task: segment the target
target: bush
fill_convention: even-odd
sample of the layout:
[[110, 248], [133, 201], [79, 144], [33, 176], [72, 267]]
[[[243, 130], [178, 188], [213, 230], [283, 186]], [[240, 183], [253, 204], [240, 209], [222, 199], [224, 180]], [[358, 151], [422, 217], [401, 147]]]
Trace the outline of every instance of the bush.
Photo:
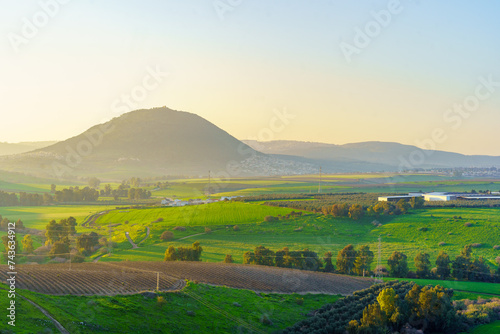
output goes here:
[[426, 227], [422, 227], [417, 230], [424, 232], [425, 232], [429, 230], [430, 229]]
[[265, 222], [270, 222], [278, 220], [279, 219], [273, 216], [268, 215], [268, 217], [267, 215], [264, 219]]
[[234, 225], [236, 226], [233, 226], [233, 230], [236, 231], [240, 231], [240, 227], [238, 225]]
[[174, 236], [172, 231], [164, 231], [161, 235], [160, 239], [164, 240], [165, 241], [173, 239]]
[[210, 233], [213, 231], [208, 227], [205, 227], [204, 229], [205, 233], [209, 234]]
[[234, 261], [231, 254], [226, 254], [224, 261], [224, 263], [233, 263]]
[[186, 231], [186, 228], [181, 226], [175, 226], [177, 227], [173, 228], [173, 230], [180, 231]]
[[474, 243], [470, 245], [475, 248], [479, 248], [483, 245], [480, 243]]
[[409, 271], [407, 275], [407, 279], [408, 278], [416, 279], [417, 277], [416, 273], [413, 271]]
[[471, 222], [467, 222], [463, 225], [466, 227], [471, 227], [473, 224]]
[[500, 245], [497, 245], [493, 246], [493, 249], [498, 250], [500, 250]]
[[156, 223], [161, 222], [164, 220], [162, 217], [159, 217], [159, 218], [152, 222], [152, 223]]
[[441, 242], [437, 245], [441, 246], [445, 246], [447, 244], [445, 242]]
[[294, 229], [294, 232], [300, 232], [304, 229], [302, 227], [298, 227], [300, 228]]

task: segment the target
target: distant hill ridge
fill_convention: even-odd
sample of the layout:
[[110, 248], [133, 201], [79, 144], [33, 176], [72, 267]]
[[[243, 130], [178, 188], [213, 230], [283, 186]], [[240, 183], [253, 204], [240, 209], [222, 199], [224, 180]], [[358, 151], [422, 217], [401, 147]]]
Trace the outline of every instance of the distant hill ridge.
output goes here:
[[[184, 175], [207, 175], [209, 170], [216, 174], [234, 176], [276, 172], [279, 158], [270, 157], [254, 150], [225, 131], [196, 114], [174, 110], [165, 107], [132, 111], [103, 124], [97, 125], [74, 137], [31, 152], [0, 158], [1, 168], [7, 170], [15, 170], [42, 176], [71, 177], [95, 175], [120, 179], [133, 176]], [[289, 168], [285, 171], [292, 172], [297, 166]], [[297, 163], [303, 167], [307, 163]], [[238, 165], [242, 160], [246, 163]]]
[[[333, 161], [362, 161], [367, 163], [382, 164], [388, 170], [398, 170], [406, 165], [410, 165], [416, 168], [449, 167], [500, 167], [500, 157], [495, 156], [475, 155], [465, 155], [451, 152], [423, 150], [415, 146], [389, 142], [372, 141], [340, 145], [311, 142], [284, 140], [264, 142], [260, 142], [253, 140], [243, 140], [243, 142], [260, 151], [267, 154], [283, 154], [303, 157], [307, 159]], [[423, 154], [424, 159], [420, 159]]]

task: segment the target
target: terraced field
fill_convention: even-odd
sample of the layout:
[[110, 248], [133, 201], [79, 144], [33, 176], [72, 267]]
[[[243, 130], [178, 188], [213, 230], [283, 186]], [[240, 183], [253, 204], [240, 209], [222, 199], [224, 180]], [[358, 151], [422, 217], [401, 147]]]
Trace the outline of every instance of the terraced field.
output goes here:
[[[17, 267], [17, 287], [40, 293], [58, 295], [106, 295], [127, 294], [156, 289], [157, 279], [157, 273], [159, 273], [160, 290], [175, 290], [181, 288], [185, 279], [210, 284], [265, 292], [286, 293], [313, 293], [350, 295], [355, 291], [369, 287], [374, 283], [374, 279], [270, 267], [232, 264], [193, 262], [120, 262], [118, 263], [91, 263], [73, 264], [70, 269], [69, 264], [33, 265], [22, 265]], [[1, 266], [0, 277], [3, 281], [7, 278], [6, 274], [7, 270], [6, 266]]]

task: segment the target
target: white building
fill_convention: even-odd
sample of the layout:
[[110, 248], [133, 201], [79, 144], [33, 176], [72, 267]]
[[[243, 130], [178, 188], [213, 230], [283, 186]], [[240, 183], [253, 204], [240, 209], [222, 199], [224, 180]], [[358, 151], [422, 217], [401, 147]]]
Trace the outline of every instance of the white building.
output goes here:
[[448, 201], [455, 200], [457, 199], [457, 195], [444, 192], [430, 192], [432, 193], [427, 193], [423, 195], [425, 201]]

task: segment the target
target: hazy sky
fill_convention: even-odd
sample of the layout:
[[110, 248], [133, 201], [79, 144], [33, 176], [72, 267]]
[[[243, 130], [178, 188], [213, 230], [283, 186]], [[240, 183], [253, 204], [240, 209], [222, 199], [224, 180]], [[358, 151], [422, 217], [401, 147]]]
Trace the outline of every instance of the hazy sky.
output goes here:
[[[240, 139], [290, 139], [340, 144], [363, 141], [392, 141], [422, 146], [422, 141], [433, 142], [437, 149], [472, 154], [500, 155], [500, 146], [497, 141], [500, 121], [500, 46], [498, 42], [500, 3], [492, 1], [428, 1], [240, 0], [135, 0], [39, 0], [0, 0], [0, 55], [1, 141], [10, 142], [63, 139], [79, 134], [94, 124], [113, 118], [128, 110], [164, 106], [198, 114]], [[276, 110], [294, 115], [285, 126], [274, 120]], [[435, 129], [441, 133], [432, 139]]]

